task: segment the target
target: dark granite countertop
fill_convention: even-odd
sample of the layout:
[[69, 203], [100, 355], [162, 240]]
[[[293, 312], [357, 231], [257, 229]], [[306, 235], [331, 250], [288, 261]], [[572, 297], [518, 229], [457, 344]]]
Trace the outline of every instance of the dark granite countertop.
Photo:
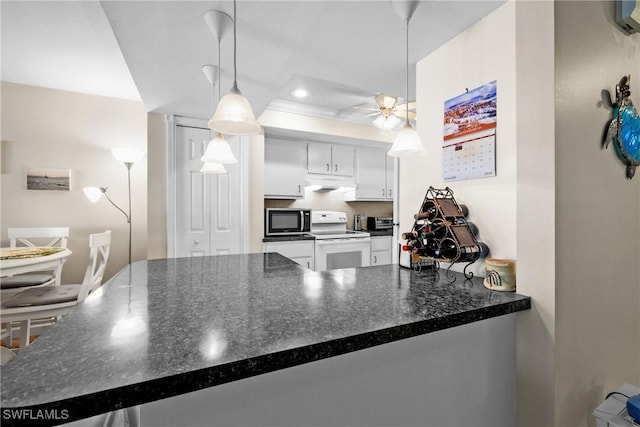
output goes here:
[[185, 393], [406, 338], [531, 308], [530, 297], [487, 290], [480, 279], [466, 281], [460, 273], [455, 283], [448, 283], [443, 272], [416, 272], [393, 265], [316, 272], [305, 269], [276, 253], [139, 261], [124, 269], [74, 311], [66, 316], [1, 369], [2, 425], [11, 425], [17, 421], [5, 418], [7, 408], [66, 410], [69, 417], [64, 422]]
[[386, 230], [364, 230], [371, 235], [371, 237], [385, 236], [391, 236], [393, 235], [393, 231], [392, 229], [388, 229]]
[[261, 240], [264, 242], [281, 242], [290, 241], [311, 240], [315, 240], [314, 236], [307, 234], [297, 235], [277, 236], [273, 236], [265, 237]]

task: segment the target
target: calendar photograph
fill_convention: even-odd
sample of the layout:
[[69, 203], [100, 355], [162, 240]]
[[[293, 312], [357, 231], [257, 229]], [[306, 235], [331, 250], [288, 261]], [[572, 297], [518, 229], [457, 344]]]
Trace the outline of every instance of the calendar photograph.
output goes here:
[[447, 140], [496, 127], [497, 123], [497, 81], [493, 81], [484, 85], [465, 92], [465, 93], [445, 101], [444, 106], [444, 140]]

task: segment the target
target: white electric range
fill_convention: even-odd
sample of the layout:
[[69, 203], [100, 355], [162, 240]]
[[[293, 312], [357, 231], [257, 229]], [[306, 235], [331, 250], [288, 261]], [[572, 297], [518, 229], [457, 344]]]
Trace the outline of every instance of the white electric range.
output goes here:
[[347, 216], [345, 212], [333, 211], [319, 211], [313, 210], [311, 220], [311, 233], [315, 238], [315, 271], [321, 271], [333, 269], [370, 266], [370, 250], [371, 241], [369, 233], [360, 231], [347, 230]]

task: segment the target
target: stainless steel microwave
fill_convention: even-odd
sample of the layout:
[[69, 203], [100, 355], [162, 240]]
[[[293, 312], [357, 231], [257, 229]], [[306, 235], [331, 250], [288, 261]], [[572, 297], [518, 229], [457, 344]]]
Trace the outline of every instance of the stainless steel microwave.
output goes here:
[[311, 229], [311, 209], [270, 208], [265, 208], [265, 236], [297, 235], [309, 233]]

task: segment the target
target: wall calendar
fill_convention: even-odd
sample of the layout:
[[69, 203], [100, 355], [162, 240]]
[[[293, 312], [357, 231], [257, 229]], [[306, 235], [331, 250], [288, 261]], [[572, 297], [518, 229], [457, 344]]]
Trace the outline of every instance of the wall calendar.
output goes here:
[[497, 82], [493, 81], [482, 86], [475, 88], [444, 102], [444, 136], [442, 166], [443, 179], [445, 182], [490, 177], [496, 175], [496, 138], [497, 116]]
[[443, 178], [445, 182], [496, 176], [495, 147], [495, 134], [492, 134], [443, 146]]

